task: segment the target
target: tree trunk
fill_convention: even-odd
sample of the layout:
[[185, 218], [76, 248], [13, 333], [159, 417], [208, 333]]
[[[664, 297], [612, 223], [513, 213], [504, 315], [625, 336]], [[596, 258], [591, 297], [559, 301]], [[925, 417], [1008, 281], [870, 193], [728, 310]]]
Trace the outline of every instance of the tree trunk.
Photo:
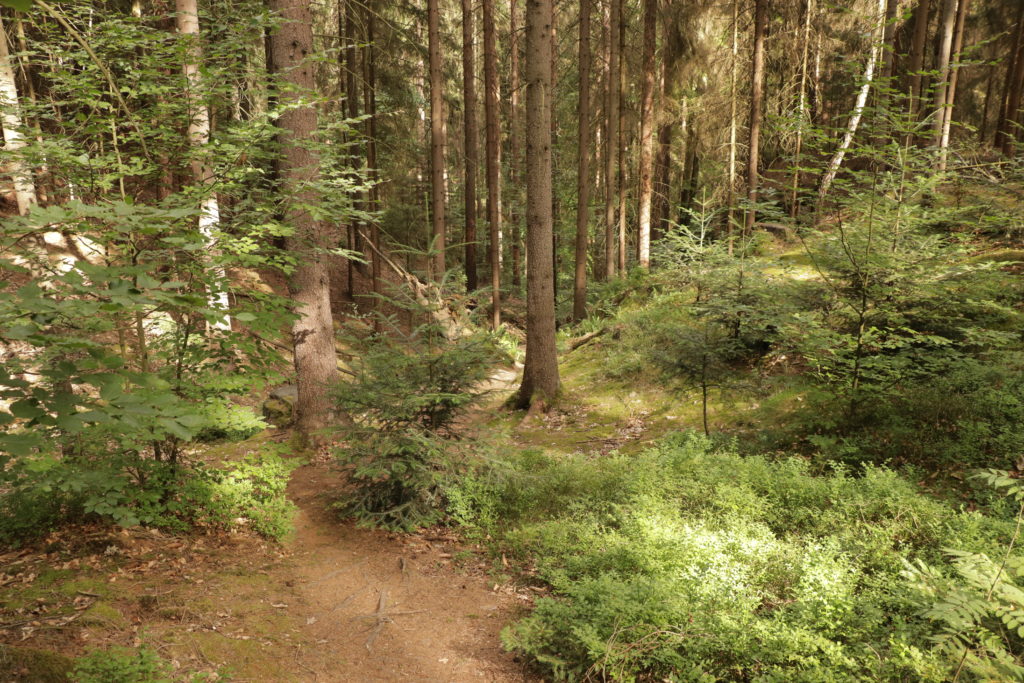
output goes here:
[[626, 189], [627, 185], [625, 159], [626, 138], [625, 121], [625, 95], [626, 91], [625, 70], [625, 39], [624, 2], [619, 0], [618, 34], [619, 45], [618, 98], [619, 102], [618, 110], [617, 188], [618, 202], [618, 238], [617, 269], [621, 276], [626, 273], [627, 243]]
[[807, 123], [807, 100], [806, 96], [808, 73], [808, 61], [811, 21], [813, 9], [813, 0], [807, 0], [805, 10], [803, 40], [800, 76], [800, 85], [798, 105], [798, 119], [794, 155], [794, 164], [790, 202], [790, 217], [795, 220], [798, 218], [800, 206], [798, 198], [798, 194], [801, 174], [800, 169], [802, 165], [802, 147], [804, 130]]
[[[215, 234], [219, 227], [219, 207], [212, 170], [202, 156], [210, 138], [209, 110], [202, 100], [203, 86], [200, 69], [202, 58], [197, 0], [176, 0], [176, 25], [178, 31], [188, 42], [183, 70], [187, 83], [188, 121], [188, 137], [193, 150], [191, 167], [194, 183], [204, 186], [198, 222], [199, 231], [208, 250], [208, 255], [216, 257], [216, 239]], [[223, 312], [223, 317], [219, 317], [211, 326], [219, 330], [231, 330], [231, 321], [227, 313], [229, 306], [228, 293], [224, 285], [225, 275], [223, 268], [215, 266], [211, 271], [212, 278], [209, 285], [208, 304], [211, 310]]]
[[639, 266], [644, 269], [648, 269], [650, 265], [650, 244], [653, 186], [653, 168], [654, 146], [653, 131], [654, 119], [655, 61], [655, 48], [657, 29], [657, 0], [644, 0], [643, 67], [643, 84], [641, 98], [640, 144], [638, 215], [638, 246], [637, 253]]
[[819, 188], [819, 202], [825, 198], [858, 129], [872, 84], [876, 67], [881, 49], [881, 40], [884, 29], [885, 0], [878, 0], [879, 4], [878, 9], [876, 38], [867, 61], [862, 85], [859, 93], [842, 142], [830, 161]]
[[522, 194], [522, 182], [520, 168], [521, 153], [519, 131], [520, 107], [520, 48], [517, 0], [510, 0], [510, 72], [509, 145], [510, 154], [509, 173], [512, 189], [512, 205], [510, 213], [510, 247], [512, 278], [512, 286], [517, 290], [521, 287], [522, 255], [522, 237], [520, 229], [520, 210]]
[[[376, 138], [376, 51], [375, 47], [376, 9], [374, 0], [367, 0], [365, 7], [367, 42], [364, 52], [364, 107], [367, 115], [366, 126], [366, 157], [370, 183], [368, 210], [374, 214], [379, 210], [379, 175], [377, 165]], [[372, 247], [371, 264], [372, 292], [376, 295], [380, 295], [381, 259], [380, 227], [376, 217], [371, 224], [370, 242]], [[373, 324], [378, 331], [381, 321], [376, 317]], [[380, 300], [375, 298], [374, 307], [379, 306]]]
[[3, 130], [4, 150], [12, 160], [8, 164], [13, 179], [16, 202], [20, 215], [25, 215], [36, 202], [36, 189], [28, 165], [18, 158], [17, 152], [27, 144], [22, 132], [22, 121], [14, 71], [8, 47], [8, 37], [0, 16], [0, 122]]
[[959, 76], [966, 19], [970, 10], [970, 0], [959, 0], [952, 50], [953, 62], [950, 66], [950, 74], [946, 91], [945, 103], [942, 115], [942, 123], [939, 144], [940, 157], [937, 170], [944, 171], [947, 167], [948, 149], [954, 108], [956, 101], [956, 93]]
[[957, 0], [944, 0], [940, 28], [941, 41], [936, 65], [937, 79], [934, 89], [932, 132], [932, 143], [937, 149], [941, 144], [942, 134], [946, 111], [947, 94], [949, 83], [952, 49], [957, 10]]
[[1016, 138], [1016, 132], [1013, 125], [1020, 102], [1022, 86], [1024, 79], [1024, 2], [1018, 8], [1015, 36], [1008, 65], [1000, 116], [996, 131], [996, 146], [1008, 156], [1013, 153], [1013, 143]]
[[294, 234], [286, 239], [286, 248], [294, 257], [296, 265], [288, 283], [297, 316], [292, 329], [298, 393], [296, 406], [298, 431], [308, 440], [317, 440], [317, 432], [326, 426], [331, 410], [330, 392], [339, 379], [329, 295], [328, 269], [323, 250], [331, 246], [323, 226], [309, 213], [308, 207], [316, 205], [320, 199], [314, 185], [318, 177], [319, 158], [305, 142], [315, 137], [317, 126], [317, 109], [301, 100], [315, 90], [312, 28], [308, 2], [301, 0], [269, 0], [269, 7], [282, 18], [281, 25], [271, 38], [274, 72], [290, 85], [279, 93], [282, 111], [277, 123], [281, 130], [279, 141], [281, 148], [280, 171], [282, 195], [292, 201], [285, 207], [284, 221], [293, 228]]
[[667, 100], [666, 77], [668, 54], [661, 61], [655, 116], [655, 122], [658, 126], [657, 152], [655, 164], [651, 235], [651, 241], [655, 241], [668, 232], [668, 217], [671, 150], [673, 125], [668, 121], [662, 121]]
[[527, 268], [527, 347], [523, 380], [517, 398], [519, 408], [548, 407], [558, 394], [559, 382], [555, 336], [554, 299], [551, 278], [553, 255], [551, 251], [552, 217], [551, 115], [552, 93], [550, 89], [553, 11], [553, 0], [527, 0], [526, 24], [527, 144], [526, 164], [527, 182], [527, 234], [529, 257]]
[[767, 22], [767, 0], [755, 0], [754, 46], [752, 58], [749, 137], [747, 172], [747, 192], [749, 204], [746, 214], [744, 226], [745, 235], [750, 233], [756, 221], [756, 211], [753, 205], [758, 201], [758, 176], [759, 154], [764, 78], [764, 38]]
[[573, 319], [578, 322], [586, 317], [587, 264], [589, 233], [590, 166], [590, 85], [591, 71], [590, 28], [591, 0], [580, 0], [579, 46], [578, 154], [577, 193], [577, 219], [576, 226]]
[[611, 280], [616, 274], [616, 244], [617, 166], [619, 111], [619, 25], [621, 0], [611, 0], [607, 45], [608, 55], [608, 74], [605, 85], [606, 89], [605, 114], [606, 127], [605, 152], [605, 280]]
[[501, 281], [501, 200], [500, 177], [501, 149], [499, 135], [499, 117], [497, 59], [493, 0], [483, 0], [485, 100], [486, 142], [487, 213], [490, 239], [490, 255], [492, 302], [491, 323], [494, 330], [498, 329], [501, 321], [501, 300], [500, 291]]
[[464, 201], [465, 223], [465, 270], [467, 291], [472, 292], [478, 288], [477, 269], [477, 207], [476, 184], [478, 161], [478, 137], [475, 58], [475, 19], [472, 0], [462, 0], [462, 20], [463, 52], [462, 56], [465, 163]]
[[736, 223], [735, 216], [737, 179], [738, 175], [737, 168], [738, 90], [737, 86], [739, 14], [739, 0], [733, 0], [732, 12], [732, 35], [730, 77], [730, 119], [728, 181], [728, 209], [726, 217], [727, 245], [728, 253], [732, 256], [734, 239], [733, 234]]
[[914, 13], [914, 30], [908, 67], [908, 110], [913, 120], [920, 110], [922, 76], [930, 6], [930, 0], [919, 0]]
[[443, 79], [441, 58], [439, 0], [427, 0], [428, 10], [428, 36], [429, 72], [431, 148], [431, 180], [432, 252], [432, 276], [439, 282], [445, 273], [446, 207], [444, 167], [445, 159], [446, 133], [444, 124], [443, 105]]

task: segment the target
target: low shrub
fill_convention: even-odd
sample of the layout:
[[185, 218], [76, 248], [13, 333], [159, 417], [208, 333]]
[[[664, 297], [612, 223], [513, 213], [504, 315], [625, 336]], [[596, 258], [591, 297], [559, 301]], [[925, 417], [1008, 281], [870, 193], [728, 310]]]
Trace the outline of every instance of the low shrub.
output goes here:
[[1010, 521], [957, 510], [918, 493], [912, 484], [888, 469], [867, 466], [859, 476], [840, 470], [828, 476], [815, 476], [806, 460], [735, 456], [732, 448], [714, 449], [707, 439], [684, 433], [636, 456], [554, 458], [535, 453], [519, 454], [504, 470], [485, 469], [454, 488], [459, 520], [497, 539], [508, 557], [532, 561], [553, 595], [538, 600], [534, 612], [505, 630], [504, 644], [529, 656], [546, 674], [560, 680], [607, 679], [816, 681], [864, 679], [946, 681], [957, 663], [931, 645], [934, 626], [921, 616], [917, 588], [903, 575], [907, 561], [945, 562], [942, 547], [957, 547], [969, 552], [993, 552], [1013, 533]]
[[61, 524], [103, 519], [123, 526], [145, 525], [183, 531], [193, 526], [227, 528], [243, 524], [267, 538], [281, 539], [289, 530], [294, 507], [284, 493], [293, 464], [270, 452], [217, 467], [182, 467], [137, 456], [63, 458], [48, 454], [22, 458], [0, 473], [0, 541], [13, 544], [39, 537]]
[[487, 391], [483, 385], [502, 353], [494, 336], [483, 331], [448, 339], [436, 321], [430, 321], [397, 338], [378, 335], [349, 334], [345, 342], [356, 351], [352, 379], [341, 385], [336, 393], [338, 407], [353, 418], [355, 425], [344, 432], [345, 445], [337, 452], [338, 461], [347, 469], [352, 486], [337, 509], [365, 524], [393, 529], [410, 530], [439, 520], [444, 502], [440, 484], [457, 461], [457, 444], [453, 427], [457, 419]]

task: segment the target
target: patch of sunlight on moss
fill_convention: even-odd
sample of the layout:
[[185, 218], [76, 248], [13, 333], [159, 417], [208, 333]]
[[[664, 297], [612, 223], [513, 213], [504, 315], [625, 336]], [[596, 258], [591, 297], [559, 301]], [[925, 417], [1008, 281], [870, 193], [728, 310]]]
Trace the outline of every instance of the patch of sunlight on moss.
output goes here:
[[84, 627], [95, 626], [103, 628], [119, 629], [128, 627], [130, 623], [128, 619], [115, 607], [111, 604], [104, 601], [97, 601], [90, 606], [82, 615], [78, 621]]
[[97, 595], [101, 598], [107, 597], [110, 593], [110, 587], [108, 583], [100, 578], [87, 578], [83, 577], [62, 583], [55, 589], [63, 595], [69, 597], [73, 597], [80, 593]]

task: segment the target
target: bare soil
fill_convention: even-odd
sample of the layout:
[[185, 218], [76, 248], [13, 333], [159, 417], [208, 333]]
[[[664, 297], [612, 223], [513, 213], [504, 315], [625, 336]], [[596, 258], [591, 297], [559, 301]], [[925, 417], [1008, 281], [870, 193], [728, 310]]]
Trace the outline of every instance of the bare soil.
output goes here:
[[[234, 681], [313, 681], [317, 682], [468, 681], [513, 682], [536, 680], [500, 645], [499, 630], [531, 603], [531, 592], [493, 583], [486, 574], [490, 562], [442, 528], [411, 536], [361, 529], [340, 520], [330, 511], [327, 493], [340, 490], [340, 476], [325, 464], [300, 466], [294, 473], [288, 492], [299, 507], [295, 534], [281, 547], [244, 534], [211, 534], [180, 538], [145, 530], [113, 531], [101, 528], [68, 529], [35, 548], [0, 555], [0, 643], [76, 656], [94, 648], [145, 643], [155, 648], [182, 673], [228, 671]], [[40, 681], [25, 667], [5, 670], [0, 661], [0, 681]]]

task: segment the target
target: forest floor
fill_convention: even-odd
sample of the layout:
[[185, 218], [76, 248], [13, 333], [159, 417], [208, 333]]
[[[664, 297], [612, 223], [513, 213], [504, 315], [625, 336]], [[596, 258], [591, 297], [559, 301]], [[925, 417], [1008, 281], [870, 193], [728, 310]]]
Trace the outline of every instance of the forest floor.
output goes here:
[[[294, 532], [280, 545], [246, 533], [214, 533], [177, 536], [144, 529], [118, 530], [100, 526], [62, 530], [30, 548], [0, 556], [0, 681], [65, 681], [66, 677], [34, 677], [4, 663], [5, 645], [76, 657], [96, 648], [148, 645], [183, 674], [222, 672], [235, 681], [368, 682], [372, 681], [511, 682], [540, 680], [500, 644], [501, 628], [525, 614], [546, 590], [530, 584], [528, 567], [522, 575], [451, 529], [436, 527], [408, 535], [365, 529], [339, 519], [330, 508], [344, 487], [342, 474], [323, 456], [294, 469], [287, 492], [298, 508]], [[699, 406], [691, 399], [636, 384], [603, 379], [601, 342], [562, 357], [564, 397], [550, 414], [526, 416], [501, 408], [518, 383], [520, 373], [511, 368], [497, 370], [486, 387], [490, 394], [459, 426], [466, 439], [503, 444], [512, 449], [541, 449], [552, 453], [634, 451], [669, 430], [699, 425]], [[237, 459], [290, 435], [282, 432], [210, 449], [205, 458]]]
[[[310, 462], [294, 470], [287, 493], [298, 507], [294, 533], [280, 546], [243, 533], [175, 536], [139, 529], [80, 528], [59, 532], [35, 547], [0, 556], [0, 641], [19, 650], [0, 650], [1, 655], [30, 648], [73, 657], [100, 647], [149, 645], [183, 674], [221, 671], [233, 681], [389, 682], [394, 681], [536, 681], [501, 644], [499, 633], [508, 622], [525, 613], [538, 593], [505, 578], [493, 578], [493, 560], [443, 527], [412, 534], [397, 534], [358, 528], [337, 518], [329, 504], [343, 486], [340, 474], [326, 462]], [[9, 666], [0, 661], [0, 681], [67, 680]], [[492, 382], [494, 407], [516, 380], [515, 372], [501, 371]], [[259, 447], [259, 442], [248, 442], [240, 447]]]

